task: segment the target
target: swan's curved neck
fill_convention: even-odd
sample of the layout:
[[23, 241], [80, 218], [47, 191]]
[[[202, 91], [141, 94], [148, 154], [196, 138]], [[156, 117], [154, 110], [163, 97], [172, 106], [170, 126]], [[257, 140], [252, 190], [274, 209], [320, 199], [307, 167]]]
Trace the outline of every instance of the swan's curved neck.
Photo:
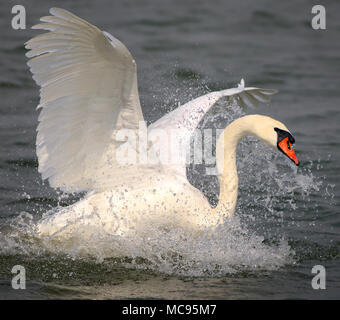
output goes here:
[[234, 121], [224, 130], [219, 139], [217, 145], [217, 164], [222, 175], [220, 177], [220, 189], [219, 202], [214, 211], [225, 215], [232, 216], [236, 207], [238, 192], [238, 176], [236, 162], [236, 151], [239, 141], [244, 137], [250, 135], [256, 135], [254, 131], [252, 130], [255, 119], [253, 115], [249, 115], [240, 118]]

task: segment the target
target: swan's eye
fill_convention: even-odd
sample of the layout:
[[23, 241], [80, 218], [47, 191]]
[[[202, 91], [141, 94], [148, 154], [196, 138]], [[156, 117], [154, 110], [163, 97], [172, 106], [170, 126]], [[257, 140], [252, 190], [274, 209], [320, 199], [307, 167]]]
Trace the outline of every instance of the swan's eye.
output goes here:
[[286, 131], [275, 127], [274, 129], [277, 133], [277, 141], [280, 142], [286, 138], [287, 136], [288, 138], [288, 143], [289, 141], [292, 145], [293, 144], [295, 143], [295, 139], [294, 138], [290, 133]]
[[287, 147], [290, 151], [291, 150], [291, 146], [289, 141], [287, 141]]

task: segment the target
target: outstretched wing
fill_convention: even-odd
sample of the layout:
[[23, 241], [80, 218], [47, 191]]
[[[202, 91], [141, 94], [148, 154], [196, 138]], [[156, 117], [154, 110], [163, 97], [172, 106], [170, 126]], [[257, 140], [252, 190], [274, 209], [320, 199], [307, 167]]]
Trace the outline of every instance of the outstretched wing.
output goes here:
[[[167, 145], [170, 150], [168, 159], [167, 168], [174, 171], [180, 175], [186, 177], [186, 159], [187, 153], [190, 147], [190, 139], [202, 118], [217, 101], [223, 97], [227, 97], [227, 99], [235, 99], [242, 108], [250, 107], [254, 107], [261, 103], [268, 103], [270, 100], [270, 96], [276, 93], [276, 90], [244, 86], [243, 78], [237, 87], [210, 93], [197, 98], [177, 108], [149, 126], [148, 131], [149, 136], [158, 135], [162, 141], [157, 141], [157, 145]], [[166, 133], [161, 136], [157, 134], [157, 130]]]
[[[137, 129], [140, 121], [144, 121], [138, 95], [136, 68], [136, 64], [128, 50], [121, 42], [112, 36], [65, 10], [53, 7], [50, 11], [51, 15], [40, 19], [43, 23], [37, 25], [32, 28], [50, 31], [37, 36], [26, 43], [26, 48], [30, 50], [26, 55], [29, 59], [28, 64], [33, 74], [33, 78], [40, 87], [40, 103], [37, 108], [41, 108], [36, 145], [39, 164], [39, 171], [44, 179], [48, 179], [52, 187], [58, 187], [67, 192], [90, 190], [97, 177], [103, 174], [103, 159], [113, 152], [115, 144], [114, 131], [122, 128]], [[110, 166], [115, 166], [114, 157], [110, 157]]]

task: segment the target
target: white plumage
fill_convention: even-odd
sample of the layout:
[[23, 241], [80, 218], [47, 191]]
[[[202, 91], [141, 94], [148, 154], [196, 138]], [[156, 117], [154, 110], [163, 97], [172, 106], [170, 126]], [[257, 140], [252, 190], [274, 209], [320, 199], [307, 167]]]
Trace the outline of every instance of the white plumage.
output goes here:
[[[116, 38], [63, 9], [53, 8], [49, 10], [52, 15], [40, 19], [43, 23], [36, 25], [32, 28], [50, 31], [29, 40], [25, 47], [30, 50], [26, 55], [30, 58], [28, 64], [33, 74], [33, 78], [40, 87], [40, 103], [38, 107], [42, 109], [39, 118], [37, 141], [37, 152], [39, 163], [39, 171], [44, 179], [48, 179], [51, 186], [69, 192], [90, 190], [96, 187], [96, 179], [105, 179], [106, 175], [112, 178], [112, 174], [119, 174], [119, 166], [115, 161], [115, 147], [120, 144], [115, 139], [115, 131], [124, 128], [138, 130], [140, 122], [144, 121], [139, 99], [137, 85], [136, 64], [127, 48]], [[148, 128], [148, 132], [160, 128], [168, 132], [172, 129], [182, 129], [184, 133], [177, 136], [178, 142], [185, 150], [189, 145], [190, 137], [205, 114], [216, 101], [224, 96], [235, 97], [241, 106], [255, 106], [260, 102], [269, 102], [269, 97], [275, 90], [252, 88], [244, 88], [244, 81], [239, 87], [210, 93], [185, 104], [161, 118]], [[174, 165], [173, 167], [177, 172], [185, 175], [185, 167]]]
[[50, 32], [37, 36], [26, 43], [26, 48], [31, 50], [26, 54], [30, 59], [28, 64], [33, 74], [33, 78], [41, 88], [40, 93], [40, 103], [38, 107], [42, 109], [39, 118], [37, 141], [37, 153], [39, 161], [39, 171], [44, 179], [48, 179], [52, 187], [58, 187], [65, 191], [77, 191], [90, 190], [94, 183], [93, 179], [100, 174], [98, 165], [107, 152], [112, 152], [115, 142], [113, 134], [115, 129], [124, 128], [137, 129], [140, 121], [144, 121], [139, 101], [137, 86], [136, 65], [129, 52], [120, 41], [111, 36], [107, 36], [96, 27], [62, 9], [53, 8], [49, 11], [53, 16], [40, 18], [44, 23], [36, 25], [34, 29], [48, 30]]
[[[237, 176], [236, 167], [231, 159], [229, 164], [233, 174], [230, 186], [231, 194], [229, 198], [224, 198], [218, 210], [222, 215], [214, 215], [209, 211], [214, 211], [200, 192], [191, 185], [186, 178], [184, 153], [180, 163], [169, 163], [165, 166], [159, 158], [153, 166], [138, 164], [127, 166], [117, 162], [116, 152], [123, 141], [115, 136], [120, 129], [131, 129], [138, 135], [141, 126], [145, 125], [138, 95], [136, 65], [127, 48], [116, 38], [63, 9], [52, 8], [49, 16], [41, 18], [42, 23], [32, 28], [50, 31], [33, 38], [26, 43], [28, 63], [33, 74], [33, 78], [40, 87], [40, 112], [36, 147], [39, 164], [39, 171], [44, 179], [48, 179], [51, 186], [67, 192], [91, 191], [83, 200], [56, 213], [49, 214], [39, 223], [39, 229], [42, 234], [58, 234], [66, 230], [73, 231], [78, 224], [87, 225], [106, 226], [106, 230], [123, 230], [119, 223], [125, 218], [125, 228], [132, 220], [137, 225], [141, 219], [163, 217], [167, 223], [175, 217], [182, 224], [188, 223], [192, 225], [211, 225], [219, 221], [227, 209], [232, 213], [235, 207], [237, 194]], [[252, 87], [245, 87], [243, 78], [238, 87], [210, 93], [190, 101], [167, 114], [147, 128], [148, 136], [156, 135], [159, 128], [169, 136], [174, 129], [177, 133], [172, 139], [185, 150], [189, 148], [190, 138], [205, 114], [220, 98], [235, 99], [241, 107], [255, 106], [262, 102], [269, 102], [269, 97], [277, 91]], [[264, 129], [269, 131], [271, 123], [286, 128], [281, 124], [268, 119], [255, 117], [246, 119], [229, 131], [235, 142], [241, 134], [254, 132], [261, 137], [261, 120], [270, 125]], [[146, 145], [149, 151], [154, 151], [155, 143]], [[251, 123], [249, 119], [260, 119], [260, 123]], [[247, 124], [250, 129], [244, 132], [243, 123]], [[167, 142], [161, 139], [158, 144]], [[271, 142], [274, 138], [269, 133]], [[174, 212], [181, 212], [174, 217]], [[233, 155], [236, 144], [231, 151]]]

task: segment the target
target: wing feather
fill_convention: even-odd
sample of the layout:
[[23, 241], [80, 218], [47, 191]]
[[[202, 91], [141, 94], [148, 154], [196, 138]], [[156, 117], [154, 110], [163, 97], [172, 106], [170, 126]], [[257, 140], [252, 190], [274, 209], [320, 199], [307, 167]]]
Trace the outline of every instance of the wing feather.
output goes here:
[[[172, 142], [174, 145], [179, 146], [185, 151], [176, 156], [177, 158], [175, 162], [171, 162], [166, 165], [168, 170], [171, 170], [184, 177], [186, 177], [186, 153], [190, 147], [190, 139], [202, 118], [217, 101], [223, 97], [236, 100], [240, 107], [244, 108], [257, 106], [261, 103], [267, 103], [270, 101], [270, 97], [277, 92], [276, 90], [251, 87], [244, 87], [244, 81], [242, 80], [238, 87], [209, 93], [193, 100], [179, 107], [173, 111], [167, 114], [149, 126], [148, 133], [151, 135], [154, 130], [161, 129], [166, 132], [165, 139], [171, 136]], [[165, 141], [157, 144], [161, 145], [169, 142]]]
[[[36, 145], [39, 164], [39, 171], [44, 179], [48, 179], [51, 186], [69, 192], [89, 190], [94, 187], [96, 176], [103, 176], [103, 172], [108, 168], [103, 165], [103, 159], [108, 159], [108, 152], [113, 153], [115, 141], [113, 135], [118, 128], [131, 128], [137, 130], [139, 123], [143, 118], [139, 100], [137, 85], [136, 64], [127, 48], [117, 39], [64, 9], [52, 8], [50, 12], [51, 16], [41, 17], [41, 22], [31, 28], [49, 31], [33, 38], [26, 43], [28, 62], [33, 78], [40, 87], [40, 102], [37, 109], [41, 109], [39, 121]], [[118, 167], [110, 153], [111, 166]]]

